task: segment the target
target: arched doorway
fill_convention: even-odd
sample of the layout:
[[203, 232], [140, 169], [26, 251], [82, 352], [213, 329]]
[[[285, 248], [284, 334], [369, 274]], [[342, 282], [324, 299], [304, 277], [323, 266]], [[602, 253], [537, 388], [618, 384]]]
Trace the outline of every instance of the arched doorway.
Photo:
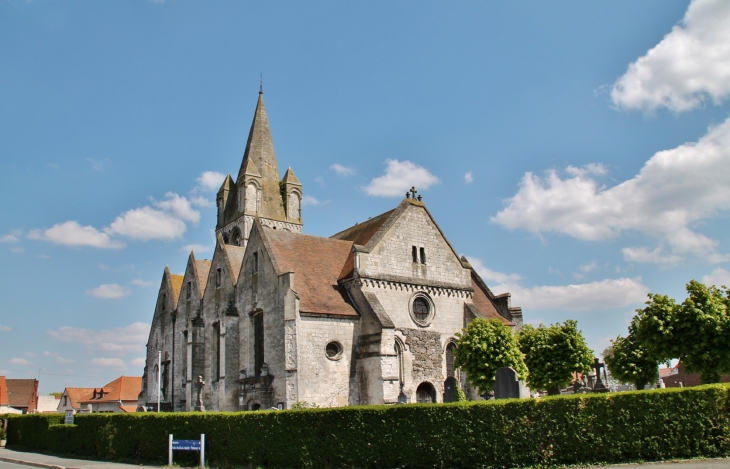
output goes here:
[[435, 390], [432, 384], [427, 382], [422, 382], [418, 387], [416, 391], [416, 401], [419, 403], [436, 403]]

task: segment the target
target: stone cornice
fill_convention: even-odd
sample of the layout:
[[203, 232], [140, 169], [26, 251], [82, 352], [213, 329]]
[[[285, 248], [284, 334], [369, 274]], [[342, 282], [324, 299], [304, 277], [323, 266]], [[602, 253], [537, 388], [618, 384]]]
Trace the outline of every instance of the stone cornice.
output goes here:
[[345, 288], [350, 289], [356, 286], [372, 288], [408, 291], [425, 291], [434, 296], [440, 296], [444, 295], [471, 299], [473, 295], [473, 288], [454, 284], [449, 284], [444, 282], [430, 281], [420, 281], [413, 279], [403, 280], [396, 276], [386, 276], [381, 278], [360, 277], [343, 281], [342, 284]]

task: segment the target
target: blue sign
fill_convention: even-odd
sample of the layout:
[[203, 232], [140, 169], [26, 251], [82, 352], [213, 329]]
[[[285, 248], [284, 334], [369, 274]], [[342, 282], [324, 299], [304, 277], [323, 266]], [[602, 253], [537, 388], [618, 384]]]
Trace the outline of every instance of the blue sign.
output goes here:
[[172, 439], [172, 450], [179, 451], [201, 451], [201, 440], [176, 440]]

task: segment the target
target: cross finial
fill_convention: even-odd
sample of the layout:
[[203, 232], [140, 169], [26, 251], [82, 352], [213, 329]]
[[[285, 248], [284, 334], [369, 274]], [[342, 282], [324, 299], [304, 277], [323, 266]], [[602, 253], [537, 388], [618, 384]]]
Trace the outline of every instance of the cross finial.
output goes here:
[[411, 194], [412, 194], [412, 198], [415, 199], [416, 197], [416, 193], [418, 192], [413, 185], [410, 190]]
[[260, 80], [259, 78], [260, 86], [260, 94], [264, 93], [263, 92], [263, 84], [264, 82], [262, 77], [262, 73], [260, 73]]

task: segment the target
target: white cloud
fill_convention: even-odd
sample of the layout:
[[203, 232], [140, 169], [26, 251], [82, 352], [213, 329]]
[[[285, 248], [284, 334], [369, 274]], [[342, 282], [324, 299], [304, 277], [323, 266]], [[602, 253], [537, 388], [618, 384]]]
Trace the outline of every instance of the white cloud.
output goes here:
[[63, 223], [57, 224], [50, 228], [45, 230], [32, 230], [28, 235], [28, 239], [42, 240], [51, 242], [57, 244], [76, 247], [83, 246], [88, 246], [109, 249], [119, 249], [125, 246], [123, 243], [111, 239], [108, 234], [101, 232], [90, 226], [81, 226], [77, 221], [68, 221]]
[[133, 359], [131, 362], [132, 365], [136, 367], [144, 367], [146, 363], [146, 361], [144, 357], [140, 357]]
[[598, 262], [594, 261], [593, 262], [580, 266], [579, 269], [580, 270], [585, 273], [589, 273], [597, 268], [597, 263]]
[[2, 236], [0, 236], [0, 243], [16, 243], [20, 241], [20, 236], [22, 235], [22, 231], [20, 230], [15, 230], [10, 233]]
[[672, 31], [663, 38], [661, 42], [629, 66], [627, 72], [613, 84], [611, 96], [615, 105], [622, 108], [652, 111], [660, 107], [665, 107], [676, 112], [686, 111], [699, 106], [709, 97], [717, 104], [726, 99], [730, 94], [730, 22], [730, 2], [723, 0], [694, 0], [689, 6], [681, 24], [673, 27]]
[[94, 365], [107, 368], [120, 369], [127, 369], [126, 365], [122, 359], [116, 358], [93, 358], [90, 362]]
[[319, 200], [312, 196], [306, 195], [304, 195], [302, 199], [302, 206], [313, 206], [320, 205], [324, 202], [319, 201]]
[[223, 183], [226, 177], [226, 175], [216, 171], [205, 171], [196, 179], [198, 183], [197, 189], [205, 191], [217, 191]]
[[349, 176], [354, 174], [355, 170], [352, 168], [348, 167], [335, 163], [330, 166], [330, 168], [334, 170], [339, 176]]
[[93, 169], [97, 171], [99, 171], [103, 170], [106, 165], [110, 160], [106, 158], [102, 160], [96, 160], [92, 158], [88, 157], [85, 159], [91, 164]]
[[84, 345], [90, 351], [98, 353], [99, 351], [121, 353], [127, 353], [143, 351], [148, 338], [149, 330], [149, 325], [141, 322], [137, 322], [125, 327], [100, 330], [94, 330], [65, 326], [53, 331], [48, 331], [49, 335], [65, 343], [76, 343]]
[[199, 244], [190, 244], [184, 246], [180, 248], [180, 251], [183, 252], [188, 253], [192, 251], [199, 253], [208, 252], [212, 250], [212, 247]]
[[195, 223], [197, 224], [200, 220], [201, 216], [199, 212], [192, 208], [190, 201], [186, 198], [172, 192], [168, 192], [164, 195], [168, 200], [158, 201], [154, 201], [154, 205], [166, 211], [170, 211], [178, 218]]
[[718, 267], [709, 274], [702, 277], [702, 282], [707, 285], [714, 285], [718, 287], [723, 285], [730, 286], [730, 271], [722, 268]]
[[102, 299], [117, 299], [125, 296], [129, 294], [129, 291], [125, 288], [117, 284], [105, 284], [93, 289], [86, 291], [86, 294], [92, 296]]
[[214, 205], [213, 201], [212, 201], [201, 196], [192, 196], [187, 200], [189, 200], [191, 204], [200, 207], [210, 207]]
[[[730, 209], [730, 132], [730, 119], [712, 129], [696, 143], [687, 143], [673, 149], [658, 152], [648, 160], [637, 176], [610, 188], [602, 187], [593, 175], [598, 174], [596, 167], [567, 168], [571, 177], [562, 178], [555, 170], [550, 170], [543, 179], [530, 172], [526, 173], [515, 196], [506, 201], [506, 207], [490, 220], [508, 229], [522, 228], [537, 234], [544, 232], [557, 232], [585, 240], [597, 241], [618, 236], [624, 231], [631, 230], [642, 232], [672, 247], [672, 255], [694, 254], [711, 262], [720, 262], [728, 256], [715, 252], [718, 242], [691, 230], [691, 226], [698, 221], [715, 216], [719, 211]], [[628, 248], [623, 255], [636, 260], [651, 258], [650, 251], [639, 248]], [[652, 254], [658, 261], [667, 262], [676, 258]]]
[[140, 208], [129, 210], [123, 214], [117, 217], [110, 227], [104, 230], [108, 233], [113, 233], [125, 236], [144, 240], [155, 239], [178, 239], [186, 230], [186, 226], [184, 222], [170, 214], [145, 206]]
[[418, 190], [424, 190], [439, 182], [439, 179], [424, 168], [410, 161], [401, 161], [390, 159], [386, 160], [387, 167], [384, 175], [373, 179], [364, 189], [368, 195], [390, 197], [404, 196], [408, 189], [413, 186]]
[[588, 283], [557, 286], [543, 286], [525, 287], [520, 284], [521, 277], [517, 274], [505, 274], [486, 268], [479, 259], [467, 257], [471, 265], [488, 285], [492, 281], [498, 284], [489, 287], [496, 295], [507, 292], [511, 293], [511, 304], [533, 311], [560, 309], [573, 312], [609, 309], [643, 303], [649, 290], [638, 277], [634, 279], [630, 278], [610, 279]]
[[471, 184], [473, 181], [473, 175], [471, 172], [467, 172], [464, 177], [466, 185], [467, 184]]
[[76, 362], [75, 360], [67, 358], [65, 358], [61, 356], [57, 353], [52, 353], [48, 351], [43, 352], [43, 356], [49, 357], [53, 358], [54, 362], [55, 362], [59, 364], [72, 364]]
[[12, 358], [8, 360], [8, 362], [14, 365], [16, 365], [27, 366], [32, 364], [32, 362], [26, 359], [22, 358]]
[[21, 246], [16, 246], [9, 249], [10, 252], [18, 254], [22, 254], [25, 253], [25, 248]]
[[494, 271], [486, 267], [480, 259], [466, 256], [468, 261], [474, 269], [486, 283], [494, 282], [497, 283], [506, 283], [515, 284], [521, 280], [521, 276], [517, 274], [505, 274]]
[[0, 324], [0, 331], [4, 332], [8, 332], [12, 330], [9, 326], [7, 326]]
[[154, 282], [150, 281], [145, 281], [142, 279], [136, 278], [138, 279], [134, 279], [130, 282], [134, 285], [139, 286], [146, 287], [154, 285]]
[[684, 259], [676, 254], [671, 254], [665, 255], [662, 253], [663, 249], [662, 247], [656, 247], [655, 249], [651, 250], [645, 247], [640, 247], [634, 248], [628, 247], [622, 249], [623, 256], [625, 261], [629, 262], [650, 263], [666, 265], [675, 265]]

